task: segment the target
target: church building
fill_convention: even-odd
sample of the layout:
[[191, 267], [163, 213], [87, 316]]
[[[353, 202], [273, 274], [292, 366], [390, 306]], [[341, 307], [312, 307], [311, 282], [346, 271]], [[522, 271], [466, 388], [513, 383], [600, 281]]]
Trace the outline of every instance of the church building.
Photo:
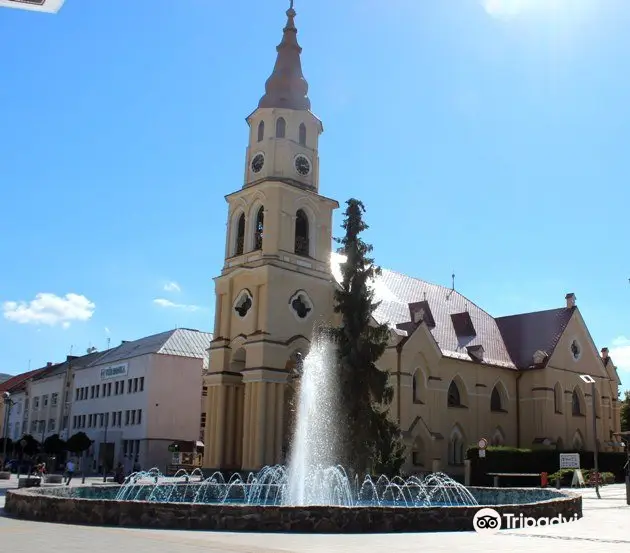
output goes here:
[[[257, 108], [248, 118], [249, 132], [243, 187], [227, 196], [228, 218], [224, 267], [215, 281], [216, 297], [215, 329], [206, 376], [204, 468], [253, 472], [267, 465], [286, 462], [290, 438], [289, 407], [293, 393], [292, 381], [297, 354], [307, 355], [315, 324], [333, 319], [334, 290], [340, 280], [339, 256], [332, 253], [332, 219], [339, 202], [320, 194], [318, 145], [324, 126], [311, 109], [307, 84], [302, 71], [294, 8], [289, 9], [277, 60]], [[557, 309], [495, 318], [453, 289], [384, 269], [373, 286], [381, 303], [374, 315], [377, 323], [389, 323], [391, 330], [390, 344], [379, 365], [388, 371], [396, 394], [390, 412], [402, 430], [407, 450], [406, 473], [441, 471], [456, 475], [462, 472], [466, 448], [484, 438], [491, 444], [569, 450], [593, 449], [596, 439], [601, 452], [615, 447], [611, 433], [620, 431], [619, 377], [606, 348], [598, 352], [572, 293], [562, 295]], [[596, 414], [597, 434], [592, 433], [592, 408]], [[595, 383], [586, 383], [580, 375], [590, 375]]]

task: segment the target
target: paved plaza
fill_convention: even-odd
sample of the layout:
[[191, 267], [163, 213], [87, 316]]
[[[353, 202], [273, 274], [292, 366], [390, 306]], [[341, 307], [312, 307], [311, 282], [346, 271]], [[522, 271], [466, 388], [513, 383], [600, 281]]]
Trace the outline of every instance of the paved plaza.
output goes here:
[[[399, 534], [375, 535], [324, 535], [256, 534], [141, 530], [87, 527], [30, 522], [11, 519], [0, 513], [0, 544], [12, 553], [30, 553], [38, 551], [59, 549], [65, 553], [111, 553], [115, 551], [133, 551], [137, 553], [261, 553], [306, 552], [330, 553], [377, 552], [478, 552], [532, 551], [552, 548], [554, 552], [628, 552], [630, 548], [630, 507], [626, 506], [624, 485], [603, 487], [601, 501], [596, 498], [593, 490], [581, 490], [584, 497], [584, 518], [577, 522], [544, 528], [508, 531], [489, 536], [473, 533]], [[4, 495], [8, 487], [16, 487], [15, 475], [13, 481], [0, 483], [0, 507], [4, 506]]]

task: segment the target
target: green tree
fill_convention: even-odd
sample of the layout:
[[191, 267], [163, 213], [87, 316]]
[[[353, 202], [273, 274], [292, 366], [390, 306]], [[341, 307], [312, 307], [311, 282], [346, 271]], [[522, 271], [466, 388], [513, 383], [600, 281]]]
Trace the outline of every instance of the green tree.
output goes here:
[[621, 403], [620, 409], [621, 427], [621, 431], [630, 431], [630, 390], [626, 390], [624, 394], [625, 395], [624, 399]]
[[70, 452], [78, 455], [86, 451], [90, 448], [92, 444], [92, 440], [83, 432], [78, 432], [73, 435], [67, 440], [66, 445], [66, 450]]
[[14, 447], [14, 451], [18, 451], [22, 455], [32, 456], [39, 452], [41, 446], [39, 442], [30, 434], [26, 434], [17, 442]]
[[44, 452], [52, 456], [58, 456], [62, 454], [66, 449], [66, 442], [63, 441], [58, 434], [54, 434], [45, 439], [43, 445]]
[[359, 235], [369, 228], [363, 220], [364, 206], [359, 200], [349, 199], [347, 205], [343, 227], [346, 236], [336, 240], [340, 245], [338, 252], [347, 259], [341, 266], [342, 281], [335, 293], [335, 312], [341, 316], [341, 326], [331, 331], [337, 346], [338, 377], [341, 396], [341, 430], [338, 436], [342, 463], [359, 474], [382, 472], [390, 476], [397, 473], [404, 460], [404, 449], [399, 428], [387, 415], [393, 396], [393, 388], [389, 385], [387, 372], [381, 370], [375, 365], [386, 349], [390, 333], [389, 326], [376, 324], [373, 315], [378, 306], [369, 283], [380, 274], [380, 269], [369, 256], [372, 251], [372, 246], [364, 242]]

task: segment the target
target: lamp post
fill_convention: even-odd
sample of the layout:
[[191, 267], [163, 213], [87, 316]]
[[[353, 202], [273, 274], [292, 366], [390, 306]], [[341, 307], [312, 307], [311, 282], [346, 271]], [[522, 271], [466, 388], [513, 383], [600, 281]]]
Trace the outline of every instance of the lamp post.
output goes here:
[[592, 409], [592, 423], [594, 446], [594, 460], [595, 482], [595, 490], [598, 499], [601, 499], [599, 488], [599, 476], [598, 455], [597, 432], [596, 400], [596, 390], [595, 386], [596, 382], [592, 376], [588, 375], [580, 375], [580, 378], [586, 383], [591, 385]]
[[2, 396], [3, 402], [5, 409], [3, 425], [3, 444], [2, 463], [0, 466], [0, 470], [3, 470], [6, 463], [7, 450], [7, 446], [9, 431], [9, 425], [10, 413], [11, 409], [15, 402], [11, 398], [11, 394], [7, 391], [5, 391]]
[[107, 458], [106, 460], [107, 452], [107, 437], [109, 418], [109, 412], [104, 414], [103, 414], [105, 426], [104, 437], [103, 450], [102, 454], [103, 472], [103, 482], [106, 483], [107, 481]]

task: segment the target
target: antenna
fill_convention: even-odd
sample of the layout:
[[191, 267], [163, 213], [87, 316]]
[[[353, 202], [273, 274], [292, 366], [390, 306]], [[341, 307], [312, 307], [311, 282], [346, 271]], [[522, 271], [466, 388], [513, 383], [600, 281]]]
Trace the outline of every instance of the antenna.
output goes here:
[[455, 290], [455, 280], [456, 276], [454, 272], [453, 271], [452, 278], [452, 290]]
[[70, 353], [68, 354], [72, 355], [73, 349], [73, 345], [71, 345], [70, 348]]
[[108, 337], [107, 340], [107, 349], [110, 349], [110, 346], [111, 338]]
[[425, 290], [423, 293], [424, 302], [425, 301], [427, 301], [427, 294]]
[[455, 278], [456, 276], [454, 272], [453, 271], [452, 278], [452, 287], [451, 289], [446, 296], [446, 299], [449, 300], [452, 294], [455, 290]]

